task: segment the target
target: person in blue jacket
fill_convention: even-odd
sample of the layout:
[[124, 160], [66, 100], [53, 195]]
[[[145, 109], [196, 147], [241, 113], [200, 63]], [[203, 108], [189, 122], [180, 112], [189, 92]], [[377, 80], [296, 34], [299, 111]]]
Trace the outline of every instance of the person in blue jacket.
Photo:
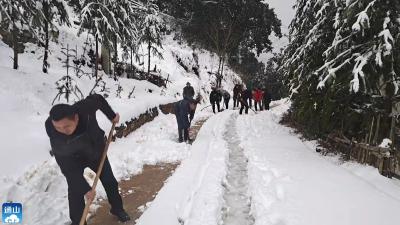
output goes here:
[[177, 122], [178, 128], [179, 141], [180, 143], [184, 141], [189, 141], [189, 130], [190, 124], [193, 118], [194, 113], [190, 113], [193, 112], [196, 108], [196, 104], [197, 104], [196, 100], [190, 99], [183, 99], [175, 103], [175, 114]]

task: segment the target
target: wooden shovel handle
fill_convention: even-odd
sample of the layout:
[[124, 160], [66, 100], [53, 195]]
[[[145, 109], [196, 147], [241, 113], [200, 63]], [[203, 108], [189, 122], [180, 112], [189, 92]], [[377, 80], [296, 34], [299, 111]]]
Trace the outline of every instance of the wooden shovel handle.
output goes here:
[[[107, 140], [104, 151], [103, 152], [99, 166], [97, 170], [96, 175], [94, 182], [92, 186], [92, 190], [95, 190], [102, 171], [107, 154], [108, 148], [112, 139], [112, 137], [115, 127], [115, 123], [113, 123], [111, 129], [107, 138]], [[88, 201], [86, 205], [85, 206], [81, 219], [79, 224], [82, 225], [84, 225], [86, 220], [87, 215], [89, 211], [89, 208], [92, 202], [93, 201]]]

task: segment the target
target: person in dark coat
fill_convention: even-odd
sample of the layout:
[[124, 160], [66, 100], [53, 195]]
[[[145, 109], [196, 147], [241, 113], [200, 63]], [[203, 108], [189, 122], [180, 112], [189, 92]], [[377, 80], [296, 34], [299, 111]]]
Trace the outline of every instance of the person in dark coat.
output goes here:
[[[104, 148], [106, 139], [104, 131], [99, 126], [96, 117], [96, 111], [100, 110], [106, 115], [108, 119], [114, 123], [119, 123], [119, 114], [115, 113], [107, 102], [101, 95], [96, 94], [89, 96], [85, 99], [78, 102], [73, 105], [61, 104], [53, 106], [45, 123], [46, 131], [49, 137], [53, 155], [54, 155], [57, 163], [66, 179], [68, 186], [69, 214], [72, 221], [72, 225], [78, 225], [82, 216], [85, 205], [84, 197], [91, 202], [95, 197], [95, 190], [91, 190], [91, 188], [83, 176], [84, 170], [87, 166], [94, 171], [97, 171]], [[110, 212], [123, 222], [130, 220], [130, 218], [123, 208], [122, 198], [119, 193], [118, 187], [118, 183], [113, 174], [108, 158], [106, 158], [100, 178], [106, 192], [111, 208]]]
[[270, 104], [272, 100], [272, 99], [271, 95], [267, 89], [265, 89], [264, 92], [263, 98], [265, 109], [268, 110], [270, 109]]
[[252, 108], [252, 100], [253, 96], [252, 95], [252, 91], [249, 89], [244, 89], [241, 94], [242, 94], [243, 99], [247, 102], [249, 107]]
[[241, 102], [241, 107], [239, 111], [240, 116], [241, 115], [243, 111], [243, 109], [245, 109], [245, 113], [248, 114], [249, 107], [246, 95], [246, 90], [242, 90], [239, 95], [238, 97], [240, 104]]
[[229, 108], [229, 104], [230, 98], [231, 97], [228, 91], [224, 90], [220, 91], [222, 92], [223, 100], [224, 100], [224, 104], [227, 110]]
[[215, 105], [217, 105], [217, 109], [219, 113], [220, 111], [220, 103], [222, 99], [222, 96], [219, 90], [218, 90], [214, 87], [213, 87], [209, 97], [210, 98], [210, 102], [212, 106], [213, 111], [215, 114]]
[[189, 132], [190, 124], [193, 118], [194, 113], [192, 114], [196, 107], [196, 101], [194, 100], [182, 99], [182, 100], [175, 103], [175, 109], [174, 107], [178, 128], [179, 142], [188, 141], [189, 141]]
[[233, 96], [234, 106], [233, 106], [234, 108], [239, 106], [239, 99], [238, 97], [241, 91], [241, 89], [242, 89], [240, 84], [236, 84], [234, 87], [233, 92]]
[[194, 89], [189, 82], [187, 82], [185, 87], [183, 89], [183, 98], [185, 99], [189, 99], [189, 100], [193, 99], [195, 94]]

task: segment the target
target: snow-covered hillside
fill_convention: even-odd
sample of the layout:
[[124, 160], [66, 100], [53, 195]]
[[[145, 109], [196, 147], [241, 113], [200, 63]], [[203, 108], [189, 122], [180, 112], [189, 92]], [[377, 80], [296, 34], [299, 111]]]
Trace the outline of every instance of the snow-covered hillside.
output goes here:
[[[58, 224], [62, 221], [68, 221], [68, 215], [66, 182], [54, 160], [49, 154], [50, 146], [44, 127], [44, 123], [48, 115], [53, 100], [58, 92], [54, 83], [67, 73], [59, 58], [65, 60], [60, 48], [77, 48], [79, 52], [86, 40], [86, 34], [77, 37], [77, 27], [68, 28], [60, 27], [60, 35], [58, 43], [51, 42], [49, 62], [51, 66], [48, 74], [42, 73], [42, 61], [43, 49], [33, 44], [26, 44], [25, 52], [19, 55], [19, 70], [12, 70], [12, 50], [0, 40], [0, 101], [1, 105], [0, 116], [1, 129], [0, 134], [2, 145], [0, 153], [0, 202], [14, 201], [24, 203], [24, 224], [35, 225]], [[108, 100], [113, 109], [121, 115], [121, 123], [128, 121], [144, 112], [148, 109], [165, 103], [174, 102], [181, 99], [182, 89], [188, 81], [194, 86], [195, 91], [201, 93], [206, 102], [211, 88], [211, 84], [216, 78], [208, 72], [216, 72], [218, 65], [218, 58], [209, 52], [198, 49], [194, 50], [186, 45], [176, 43], [171, 35], [164, 37], [162, 53], [164, 59], [152, 58], [151, 65], [156, 65], [162, 76], [170, 81], [165, 90], [149, 82], [125, 78], [121, 78], [117, 81], [100, 72], [109, 90]], [[109, 154], [110, 160], [117, 178], [121, 179], [139, 172], [144, 163], [153, 164], [159, 162], [167, 162], [178, 161], [186, 157], [188, 146], [176, 143], [177, 137], [175, 116], [171, 115], [160, 115], [156, 120], [125, 139], [118, 140]], [[69, 73], [85, 96], [89, 93], [95, 82], [94, 78], [84, 76], [79, 79], [74, 74], [74, 70], [70, 69]], [[241, 79], [228, 68], [225, 72], [226, 76], [222, 83], [223, 87], [228, 90], [232, 90], [233, 84]], [[110, 123], [102, 113], [97, 113], [100, 125], [107, 133], [110, 127]], [[186, 71], [181, 65], [182, 64], [189, 68], [193, 65], [198, 65], [198, 76], [191, 70]], [[116, 91], [119, 85], [123, 88], [119, 98]], [[143, 65], [135, 64], [139, 68], [147, 68], [147, 59]], [[72, 95], [70, 104], [79, 99]], [[40, 209], [33, 207], [41, 202], [43, 203]], [[127, 97], [135, 87], [132, 98]], [[105, 195], [100, 187], [100, 197]], [[89, 67], [84, 67], [84, 71], [91, 71]], [[54, 103], [65, 102], [62, 98]], [[202, 116], [196, 115], [197, 119]], [[177, 62], [180, 58], [181, 64]]]

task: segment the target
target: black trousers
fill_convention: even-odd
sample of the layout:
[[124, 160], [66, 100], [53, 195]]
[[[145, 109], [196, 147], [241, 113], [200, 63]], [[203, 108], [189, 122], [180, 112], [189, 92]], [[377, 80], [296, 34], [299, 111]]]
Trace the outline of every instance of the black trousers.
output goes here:
[[238, 102], [237, 98], [233, 98], [234, 103], [233, 106], [234, 107], [238, 107], [239, 105], [239, 100]]
[[254, 103], [255, 107], [255, 111], [257, 111], [257, 105], [258, 105], [261, 112], [263, 110], [262, 106], [261, 101], [257, 101], [259, 102], [255, 101]]
[[[108, 200], [111, 206], [111, 211], [116, 212], [123, 210], [123, 206], [122, 199], [119, 193], [118, 187], [118, 183], [113, 174], [112, 169], [108, 160], [108, 158], [106, 158], [100, 178], [100, 180], [106, 192]], [[85, 207], [84, 195], [80, 195], [70, 191], [70, 189], [68, 189], [69, 210], [70, 216], [72, 223], [71, 225], [79, 225], [79, 223]], [[97, 171], [98, 167], [98, 163], [92, 163], [87, 166], [94, 171]]]
[[227, 110], [229, 108], [229, 104], [230, 98], [226, 98], [228, 99], [224, 99], [224, 103]]
[[178, 128], [179, 140], [179, 142], [181, 142], [189, 140], [189, 128]]
[[239, 114], [242, 114], [244, 107], [245, 109], [245, 113], [248, 114], [249, 107], [247, 103], [248, 102], [241, 102], [241, 107], [239, 111]]
[[250, 98], [248, 98], [247, 102], [248, 100], [248, 107], [252, 108], [252, 99]]
[[212, 105], [213, 113], [215, 113], [215, 105], [217, 105], [218, 112], [220, 112], [220, 103], [218, 100], [217, 102], [213, 102], [211, 103]]
[[265, 101], [264, 103], [265, 105], [265, 109], [268, 110], [270, 109], [270, 102], [269, 101]]

